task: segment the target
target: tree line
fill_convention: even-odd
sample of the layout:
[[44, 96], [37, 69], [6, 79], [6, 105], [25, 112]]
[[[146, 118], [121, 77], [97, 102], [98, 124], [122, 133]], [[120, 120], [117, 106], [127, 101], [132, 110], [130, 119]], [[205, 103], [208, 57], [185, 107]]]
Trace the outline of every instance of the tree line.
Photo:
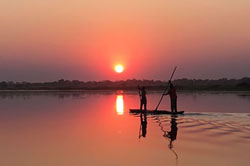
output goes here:
[[[53, 82], [22, 82], [4, 81], [0, 82], [0, 90], [134, 90], [138, 89], [138, 85], [144, 86], [148, 89], [156, 90], [165, 89], [169, 81], [153, 80], [140, 80], [132, 79], [116, 81], [105, 80], [103, 81], [90, 81], [68, 80], [61, 79]], [[174, 80], [173, 83], [177, 89], [182, 90], [219, 90], [232, 91], [236, 90], [245, 91], [250, 91], [250, 77], [245, 77], [240, 79], [230, 79], [224, 78], [215, 80], [205, 79], [186, 79], [188, 78], [178, 79]]]

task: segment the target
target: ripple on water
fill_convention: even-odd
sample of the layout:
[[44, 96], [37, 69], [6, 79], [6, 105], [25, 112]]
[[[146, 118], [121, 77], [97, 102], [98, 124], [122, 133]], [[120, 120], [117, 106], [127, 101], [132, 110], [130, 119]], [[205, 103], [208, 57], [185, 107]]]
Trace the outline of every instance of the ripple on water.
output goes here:
[[[183, 116], [177, 116], [175, 119], [177, 124], [178, 130], [182, 132], [185, 135], [189, 135], [193, 134], [190, 139], [194, 141], [199, 140], [198, 137], [203, 138], [200, 140], [216, 140], [219, 142], [223, 141], [227, 142], [239, 142], [244, 140], [249, 142], [250, 134], [250, 127], [249, 114], [228, 114], [222, 113], [224, 114], [214, 113], [188, 113]], [[163, 132], [167, 132], [171, 127], [171, 116], [154, 116], [153, 121], [158, 124]]]

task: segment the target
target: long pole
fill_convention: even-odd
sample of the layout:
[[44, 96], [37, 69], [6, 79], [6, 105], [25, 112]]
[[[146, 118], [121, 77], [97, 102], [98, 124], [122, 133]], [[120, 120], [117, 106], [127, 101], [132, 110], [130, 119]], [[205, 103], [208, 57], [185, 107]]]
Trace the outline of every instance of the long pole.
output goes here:
[[167, 86], [162, 95], [158, 104], [155, 109], [156, 112], [158, 108], [164, 96], [164, 95], [168, 89], [169, 87], [169, 83], [172, 79], [175, 72], [177, 68], [177, 65], [174, 69], [170, 78]]

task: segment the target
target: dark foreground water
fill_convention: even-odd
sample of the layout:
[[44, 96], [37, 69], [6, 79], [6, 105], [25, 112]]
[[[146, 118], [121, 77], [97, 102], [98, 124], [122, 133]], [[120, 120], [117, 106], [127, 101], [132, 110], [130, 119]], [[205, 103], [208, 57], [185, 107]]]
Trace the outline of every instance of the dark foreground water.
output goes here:
[[[185, 115], [172, 117], [168, 115], [154, 116], [129, 115], [129, 108], [138, 108], [139, 98], [136, 92], [113, 92], [109, 91], [95, 92], [56, 92], [22, 93], [0, 93], [0, 166], [103, 166], [153, 166], [171, 165], [188, 166], [200, 165], [207, 166], [214, 165], [241, 166], [250, 165], [250, 93], [180, 93], [178, 100], [179, 110], [185, 110]], [[148, 108], [154, 109], [159, 99], [161, 93], [148, 93]], [[161, 109], [169, 109], [169, 98], [164, 98]]]

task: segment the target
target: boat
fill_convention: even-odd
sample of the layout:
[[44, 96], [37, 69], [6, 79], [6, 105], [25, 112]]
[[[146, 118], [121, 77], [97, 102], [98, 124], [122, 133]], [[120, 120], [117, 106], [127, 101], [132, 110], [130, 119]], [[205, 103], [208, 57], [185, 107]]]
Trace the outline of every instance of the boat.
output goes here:
[[[158, 114], [170, 114], [171, 115], [182, 114], [185, 112], [183, 111], [173, 112], [165, 110], [146, 110], [146, 113], [149, 114], [155, 114], [153, 115]], [[130, 113], [135, 114], [145, 113], [144, 112], [144, 110], [136, 109], [130, 109]]]

